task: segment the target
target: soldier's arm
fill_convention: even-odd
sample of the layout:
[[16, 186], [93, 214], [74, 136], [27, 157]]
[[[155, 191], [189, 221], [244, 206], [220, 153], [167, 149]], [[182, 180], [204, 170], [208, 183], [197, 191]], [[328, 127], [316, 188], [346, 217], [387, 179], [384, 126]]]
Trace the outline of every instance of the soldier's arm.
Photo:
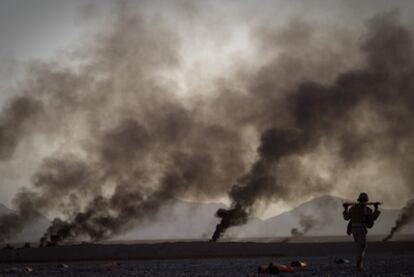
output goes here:
[[372, 210], [368, 207], [366, 207], [366, 221], [365, 223], [366, 227], [371, 228], [373, 227], [375, 219], [379, 216], [376, 216]]
[[373, 221], [377, 220], [377, 219], [381, 213], [378, 209], [378, 207], [379, 206], [375, 205], [375, 209], [373, 213], [372, 214], [372, 219]]
[[344, 209], [345, 209], [343, 212], [343, 218], [346, 220], [350, 220], [351, 216], [351, 212], [352, 211], [348, 210], [348, 206], [346, 205], [344, 205]]

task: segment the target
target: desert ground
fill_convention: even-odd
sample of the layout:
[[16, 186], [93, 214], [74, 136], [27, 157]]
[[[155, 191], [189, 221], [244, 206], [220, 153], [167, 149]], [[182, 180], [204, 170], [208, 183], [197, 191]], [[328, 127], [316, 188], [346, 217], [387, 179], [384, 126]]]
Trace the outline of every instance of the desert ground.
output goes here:
[[[353, 263], [347, 264], [336, 264], [332, 256], [314, 257], [285, 257], [281, 258], [273, 257], [249, 258], [210, 258], [188, 259], [150, 260], [123, 261], [116, 265], [110, 262], [102, 262], [98, 261], [86, 262], [71, 262], [65, 263], [69, 268], [59, 268], [59, 263], [39, 263], [13, 264], [4, 264], [0, 265], [1, 271], [0, 276], [26, 276], [30, 274], [37, 276], [120, 276], [218, 276], [262, 276], [257, 273], [258, 265], [276, 262], [288, 264], [295, 259], [307, 260], [311, 264], [304, 268], [296, 269], [295, 273], [282, 273], [277, 275], [284, 276], [377, 276], [414, 276], [414, 267], [413, 263], [414, 255], [405, 254], [401, 255], [372, 254], [367, 257], [365, 273], [356, 273]], [[28, 265], [34, 272], [28, 273], [23, 270]], [[345, 257], [351, 259], [351, 255]]]
[[[260, 242], [184, 242], [125, 244], [84, 244], [42, 248], [28, 248], [4, 249], [0, 250], [0, 276], [104, 276], [259, 276], [257, 272], [260, 265], [267, 265], [272, 262], [288, 265], [293, 261], [301, 260], [307, 262], [308, 266], [301, 268], [295, 268], [295, 273], [280, 273], [279, 276], [414, 276], [414, 242], [410, 241], [382, 242], [375, 241], [369, 243], [365, 265], [366, 273], [357, 273], [354, 268], [354, 246], [352, 242], [298, 243]], [[338, 264], [336, 259], [347, 259], [349, 263]]]

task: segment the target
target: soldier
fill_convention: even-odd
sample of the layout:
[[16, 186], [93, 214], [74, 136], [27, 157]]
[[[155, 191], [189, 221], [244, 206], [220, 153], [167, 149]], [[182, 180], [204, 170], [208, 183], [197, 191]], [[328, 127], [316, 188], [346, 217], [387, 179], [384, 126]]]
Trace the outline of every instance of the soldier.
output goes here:
[[367, 193], [361, 193], [357, 199], [358, 203], [354, 204], [348, 211], [348, 207], [352, 204], [346, 203], [343, 204], [344, 208], [343, 216], [345, 220], [350, 220], [347, 231], [348, 235], [352, 234], [355, 242], [357, 246], [357, 254], [356, 265], [358, 271], [364, 271], [363, 264], [363, 259], [365, 254], [366, 246], [366, 242], [367, 228], [372, 228], [375, 220], [379, 217], [380, 213], [378, 209], [379, 203], [374, 203], [375, 210], [373, 211], [367, 205], [369, 200]]

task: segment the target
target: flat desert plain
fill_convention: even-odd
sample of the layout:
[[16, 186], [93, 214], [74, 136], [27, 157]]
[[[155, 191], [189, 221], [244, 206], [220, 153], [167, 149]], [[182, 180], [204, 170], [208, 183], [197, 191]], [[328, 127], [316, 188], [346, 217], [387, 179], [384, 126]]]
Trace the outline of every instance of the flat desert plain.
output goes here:
[[[5, 249], [0, 250], [0, 276], [57, 276], [258, 276], [258, 266], [274, 262], [289, 265], [292, 261], [301, 260], [308, 262], [308, 266], [301, 268], [296, 268], [294, 273], [280, 273], [279, 276], [414, 276], [414, 242], [410, 241], [380, 242], [380, 241], [369, 242], [365, 265], [366, 273], [359, 273], [355, 272], [354, 259], [355, 245], [351, 242], [326, 242], [322, 243], [310, 242], [283, 243], [279, 242], [198, 242], [178, 242], [123, 244], [83, 244], [41, 248], [18, 248], [9, 250]], [[349, 263], [338, 264], [336, 260], [340, 258], [347, 259]]]

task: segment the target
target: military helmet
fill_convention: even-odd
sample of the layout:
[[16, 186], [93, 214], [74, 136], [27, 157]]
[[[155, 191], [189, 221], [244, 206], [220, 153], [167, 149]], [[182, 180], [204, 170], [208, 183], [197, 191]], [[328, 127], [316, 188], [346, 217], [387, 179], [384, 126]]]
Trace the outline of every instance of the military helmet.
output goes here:
[[360, 193], [360, 194], [357, 200], [359, 202], [367, 202], [369, 201], [368, 194], [364, 192]]

